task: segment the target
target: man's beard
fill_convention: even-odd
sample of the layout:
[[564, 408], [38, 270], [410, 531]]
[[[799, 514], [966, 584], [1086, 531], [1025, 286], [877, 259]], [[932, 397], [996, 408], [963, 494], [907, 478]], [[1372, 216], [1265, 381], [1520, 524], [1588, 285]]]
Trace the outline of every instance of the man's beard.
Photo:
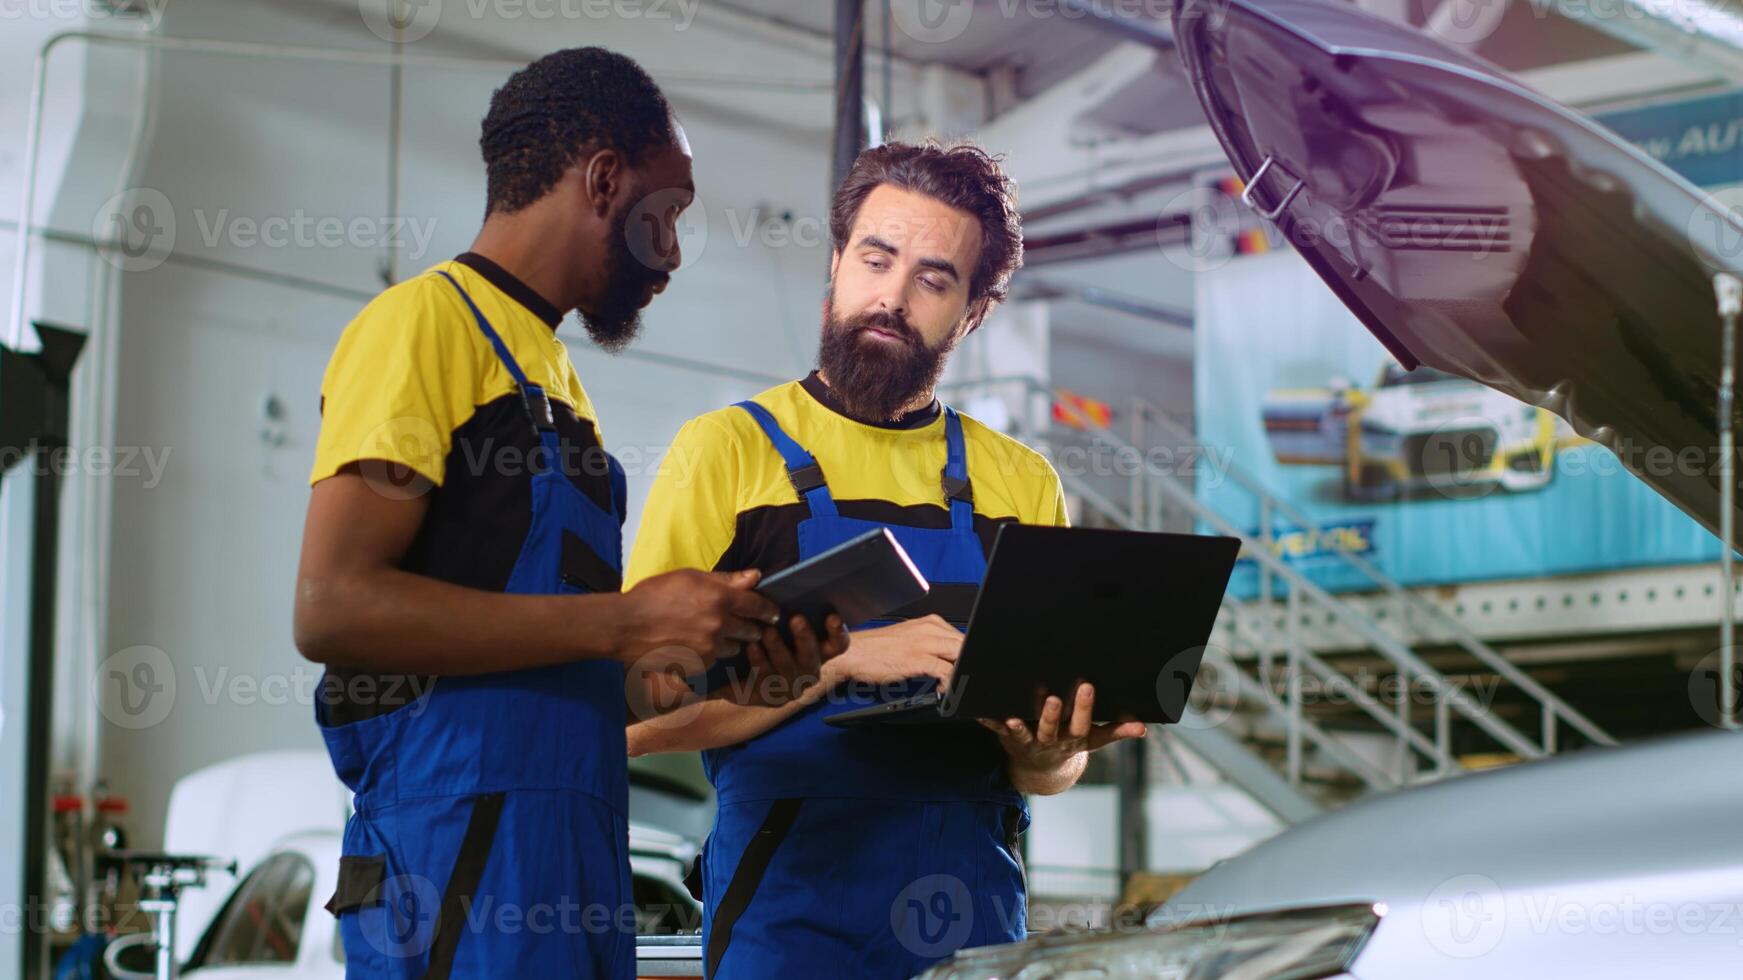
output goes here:
[[583, 325], [594, 342], [608, 353], [619, 353], [633, 341], [641, 329], [641, 307], [650, 287], [668, 281], [669, 273], [649, 267], [637, 258], [629, 246], [626, 229], [630, 209], [626, 204], [612, 219], [612, 228], [605, 257], [606, 288], [592, 312], [579, 311]]
[[[836, 315], [829, 300], [819, 352], [819, 363], [832, 393], [850, 416], [863, 421], [880, 422], [895, 420], [909, 406], [935, 387], [954, 344], [948, 343], [936, 349], [928, 347], [921, 336], [898, 314], [880, 310], [843, 318]], [[866, 338], [864, 330], [874, 327], [902, 338], [901, 345]]]

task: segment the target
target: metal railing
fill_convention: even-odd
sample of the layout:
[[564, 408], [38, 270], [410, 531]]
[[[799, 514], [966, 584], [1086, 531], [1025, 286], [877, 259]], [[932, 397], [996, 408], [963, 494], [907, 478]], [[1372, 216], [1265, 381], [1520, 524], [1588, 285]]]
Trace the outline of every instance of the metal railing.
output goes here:
[[[1595, 744], [1613, 746], [1617, 741], [1584, 715], [1489, 646], [1444, 609], [1385, 575], [1379, 568], [1361, 554], [1343, 549], [1332, 549], [1332, 558], [1355, 570], [1379, 591], [1398, 601], [1403, 609], [1432, 623], [1457, 646], [1496, 675], [1518, 688], [1540, 705], [1540, 747], [1544, 754], [1554, 754], [1558, 745], [1558, 725], [1566, 725]], [[1291, 502], [1270, 492], [1256, 478], [1229, 460], [1225, 475], [1254, 497], [1260, 511], [1261, 535], [1267, 539], [1274, 533], [1275, 519], [1280, 516], [1298, 529], [1322, 532], [1326, 529]], [[1133, 399], [1131, 405], [1133, 423], [1141, 434], [1144, 424], [1154, 425], [1178, 440], [1197, 445], [1193, 432], [1145, 400]], [[1261, 596], [1267, 592], [1261, 584]]]
[[[1143, 462], [1130, 475], [1130, 497], [1123, 505], [1076, 473], [1061, 472], [1063, 485], [1102, 521], [1131, 530], [1160, 530], [1174, 514], [1242, 541], [1245, 555], [1255, 561], [1262, 581], [1258, 598], [1250, 603], [1225, 598], [1224, 615], [1236, 643], [1258, 653], [1257, 677], [1242, 668], [1233, 654], [1212, 650], [1207, 660], [1230, 673], [1241, 708], [1283, 730], [1285, 773], [1292, 784], [1301, 785], [1310, 749], [1373, 789], [1391, 788], [1421, 778], [1439, 778], [1464, 771], [1452, 744], [1455, 718], [1466, 722], [1521, 759], [1537, 759], [1557, 752], [1562, 724], [1597, 744], [1614, 745], [1614, 739], [1434, 605], [1392, 580], [1362, 556], [1338, 549], [1336, 556], [1409, 611], [1432, 623], [1482, 666], [1539, 705], [1540, 737], [1533, 741], [1415, 654], [1405, 636], [1395, 636], [1355, 607], [1340, 600], [1279, 557], [1273, 547], [1278, 516], [1304, 530], [1322, 528], [1293, 504], [1268, 492], [1255, 478], [1227, 462], [1226, 474], [1255, 498], [1262, 517], [1257, 533], [1240, 527], [1202, 501], [1184, 478], [1153, 466], [1141, 448], [1148, 434], [1164, 434], [1182, 448], [1202, 450], [1192, 432], [1145, 401], [1131, 405], [1132, 441], [1125, 440], [1069, 404], [1058, 407], [1052, 393], [1030, 377], [1005, 377], [949, 385], [950, 393], [998, 395], [1009, 409], [1016, 436], [1042, 449], [1057, 448], [1063, 437], [1088, 438], [1116, 454]], [[1329, 614], [1364, 641], [1405, 683], [1395, 705], [1387, 705], [1350, 676], [1310, 649], [1301, 632], [1304, 608]], [[1394, 742], [1393, 767], [1386, 771], [1304, 716], [1309, 682], [1340, 697]], [[1419, 688], [1433, 695], [1433, 714], [1427, 735], [1418, 727], [1407, 692]], [[1054, 425], [1054, 412], [1060, 412], [1072, 427], [1063, 431]], [[1273, 615], [1279, 587], [1284, 616]]]

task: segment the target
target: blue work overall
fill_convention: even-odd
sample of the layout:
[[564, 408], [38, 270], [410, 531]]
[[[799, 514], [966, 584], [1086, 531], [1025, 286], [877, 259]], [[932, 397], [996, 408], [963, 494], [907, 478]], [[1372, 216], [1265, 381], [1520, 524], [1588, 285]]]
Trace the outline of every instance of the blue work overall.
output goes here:
[[[994, 736], [980, 728], [838, 728], [824, 724], [827, 716], [921, 688], [915, 681], [896, 692], [843, 688], [747, 743], [704, 752], [704, 766], [718, 796], [717, 818], [702, 859], [706, 970], [713, 979], [811, 976], [906, 978], [960, 948], [1021, 939], [1026, 932], [1025, 887], [1014, 840], [1028, 822], [1024, 802], [1009, 784], [1004, 753]], [[752, 401], [742, 403], [777, 449], [810, 515], [797, 528], [801, 561], [878, 527], [888, 527], [935, 588], [979, 588], [987, 565], [975, 527], [961, 419], [946, 407], [947, 462], [941, 479], [952, 525], [947, 530], [891, 525], [842, 517], [815, 458], [785, 434], [767, 410]]]
[[[338, 726], [326, 725], [321, 703], [316, 711], [335, 770], [355, 794], [355, 814], [345, 828], [339, 888], [329, 906], [339, 917], [349, 976], [409, 978], [459, 976], [629, 978], [634, 969], [634, 922], [627, 849], [626, 707], [622, 668], [613, 661], [593, 660], [525, 670], [438, 678], [418, 701], [385, 714]], [[561, 446], [545, 391], [529, 381], [496, 331], [458, 282], [453, 283], [517, 385], [544, 458], [531, 466], [531, 521], [504, 591], [528, 595], [618, 591], [621, 586], [621, 527], [626, 492], [622, 468], [608, 456], [613, 510], [603, 510], [561, 471]]]

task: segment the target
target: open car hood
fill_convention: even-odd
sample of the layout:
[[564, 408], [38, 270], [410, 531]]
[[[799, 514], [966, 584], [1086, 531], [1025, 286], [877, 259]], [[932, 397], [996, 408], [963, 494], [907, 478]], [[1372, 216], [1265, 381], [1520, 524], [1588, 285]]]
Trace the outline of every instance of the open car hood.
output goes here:
[[1717, 392], [1722, 343], [1713, 274], [1741, 271], [1743, 231], [1724, 207], [1609, 131], [1532, 91], [1502, 70], [1426, 35], [1334, 0], [1182, 0], [1175, 12], [1176, 37], [1193, 87], [1251, 199], [1368, 329], [1408, 368], [1422, 363], [1487, 385], [1566, 418], [1579, 433], [1613, 450], [1630, 470], [1711, 530], [1719, 526]]

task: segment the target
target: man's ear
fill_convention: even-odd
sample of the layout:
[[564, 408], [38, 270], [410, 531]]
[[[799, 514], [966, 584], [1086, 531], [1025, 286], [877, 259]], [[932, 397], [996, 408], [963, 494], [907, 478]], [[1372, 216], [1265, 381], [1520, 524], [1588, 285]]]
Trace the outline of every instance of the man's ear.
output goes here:
[[829, 278], [832, 283], [836, 276], [842, 255], [839, 249], [832, 250], [832, 255], [829, 272]]
[[597, 217], [604, 219], [611, 213], [614, 199], [625, 185], [627, 176], [622, 156], [615, 150], [607, 148], [592, 154], [580, 167], [582, 179], [582, 194], [589, 208]]
[[966, 311], [963, 322], [966, 326], [958, 338], [959, 341], [971, 334], [981, 326], [992, 307], [990, 300], [984, 297], [971, 303]]

